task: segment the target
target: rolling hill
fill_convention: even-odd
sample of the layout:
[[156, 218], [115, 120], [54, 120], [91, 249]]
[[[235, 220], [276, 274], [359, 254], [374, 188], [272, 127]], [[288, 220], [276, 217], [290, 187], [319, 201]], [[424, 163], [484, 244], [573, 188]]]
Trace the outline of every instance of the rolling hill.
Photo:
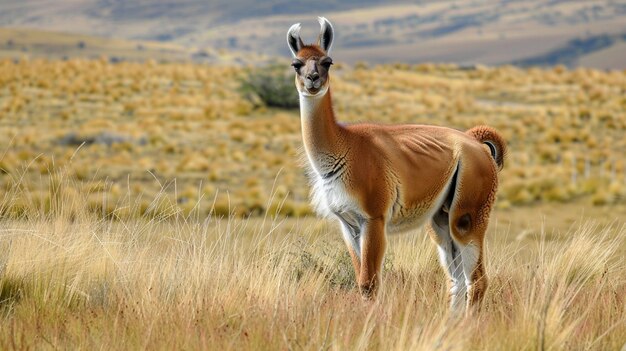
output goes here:
[[[80, 34], [73, 34], [21, 28], [0, 28], [0, 58], [29, 59], [45, 58], [52, 59], [64, 59], [77, 58], [98, 59], [104, 57], [113, 62], [122, 61], [136, 61], [140, 62], [150, 60], [165, 62], [186, 62], [190, 61], [217, 64], [238, 64], [244, 62], [244, 54], [225, 50], [199, 49], [191, 49], [175, 43], [167, 42], [116, 39]], [[262, 63], [266, 59], [259, 55], [257, 59]]]
[[[0, 14], [0, 26], [30, 28], [135, 40], [146, 40], [177, 44], [190, 50], [223, 49], [286, 56], [288, 51], [284, 42], [284, 32], [293, 22], [304, 22], [303, 34], [312, 41], [318, 29], [315, 16], [324, 15], [333, 21], [337, 30], [336, 59], [347, 62], [367, 61], [376, 63], [391, 62], [453, 62], [465, 64], [504, 64], [513, 63], [539, 65], [564, 64], [571, 67], [580, 66], [620, 69], [626, 68], [626, 61], [613, 59], [623, 44], [626, 31], [626, 2], [610, 0], [566, 2], [527, 1], [521, 2], [497, 1], [464, 1], [444, 2], [426, 1], [418, 3], [373, 1], [357, 2], [318, 1], [314, 2], [290, 1], [251, 2], [242, 0], [205, 2], [200, 0], [168, 1], [163, 0], [153, 1], [26, 0], [4, 2]], [[588, 45], [595, 42], [603, 45]]]

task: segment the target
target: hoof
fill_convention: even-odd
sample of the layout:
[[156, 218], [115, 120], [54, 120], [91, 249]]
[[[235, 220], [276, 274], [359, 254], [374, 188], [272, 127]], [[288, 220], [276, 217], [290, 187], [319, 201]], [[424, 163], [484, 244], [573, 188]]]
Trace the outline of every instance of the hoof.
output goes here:
[[368, 301], [374, 299], [376, 294], [376, 290], [374, 286], [371, 284], [367, 284], [365, 285], [361, 285], [359, 286], [359, 290], [363, 299]]

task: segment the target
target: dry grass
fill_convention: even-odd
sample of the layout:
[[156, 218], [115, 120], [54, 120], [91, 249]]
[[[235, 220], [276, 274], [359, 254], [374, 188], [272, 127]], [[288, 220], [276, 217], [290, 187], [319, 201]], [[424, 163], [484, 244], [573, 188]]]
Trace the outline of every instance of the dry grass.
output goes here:
[[[301, 144], [299, 116], [297, 110], [272, 109], [247, 98], [239, 88], [251, 68], [147, 62], [113, 64], [105, 60], [75, 60], [65, 62], [40, 60], [14, 62], [0, 59], [0, 188], [10, 189], [19, 182], [30, 189], [33, 202], [46, 203], [48, 177], [58, 169], [66, 169], [66, 176], [80, 183], [79, 191], [94, 194], [88, 201], [90, 208], [101, 211], [103, 195], [116, 204], [129, 189], [133, 196], [155, 197], [164, 188], [171, 201], [190, 205], [202, 198], [203, 214], [207, 214], [217, 193], [215, 213], [225, 215], [232, 207], [238, 216], [259, 215], [276, 209], [278, 204], [265, 204], [277, 174], [281, 174], [276, 193], [287, 198], [281, 213], [292, 216], [310, 215], [307, 181], [297, 160]], [[338, 118], [345, 122], [376, 121], [387, 123], [424, 123], [466, 129], [478, 124], [489, 124], [500, 130], [509, 144], [510, 153], [501, 177], [498, 206], [504, 208], [546, 203], [578, 202], [603, 206], [626, 203], [626, 138], [626, 102], [622, 93], [626, 88], [626, 73], [580, 69], [572, 71], [560, 67], [544, 70], [508, 67], [465, 69], [452, 65], [394, 65], [349, 67], [336, 64], [333, 77], [333, 91]], [[24, 204], [16, 203], [15, 213], [23, 212]]]
[[[422, 232], [391, 237], [381, 294], [376, 302], [363, 302], [354, 286], [350, 261], [335, 225], [313, 219], [288, 220], [270, 217], [246, 219], [205, 217], [194, 211], [187, 215], [174, 204], [166, 217], [143, 216], [128, 218], [98, 216], [75, 205], [85, 200], [83, 193], [71, 198], [63, 193], [54, 212], [42, 212], [28, 218], [0, 221], [1, 270], [0, 283], [0, 310], [3, 326], [0, 338], [1, 349], [97, 349], [366, 349], [490, 349], [620, 349], [626, 336], [626, 274], [624, 268], [624, 224], [619, 221], [605, 228], [586, 223], [563, 232], [541, 231], [532, 238], [511, 239], [517, 229], [495, 229], [488, 238], [487, 270], [491, 281], [483, 311], [474, 318], [454, 321], [447, 317], [445, 277], [437, 262], [434, 247]], [[14, 197], [28, 196], [28, 192], [15, 192]], [[76, 185], [61, 182], [67, 189]]]
[[[441, 124], [463, 129], [484, 122], [499, 128], [509, 141], [511, 154], [502, 176], [498, 204], [489, 232], [487, 270], [491, 281], [484, 310], [475, 319], [451, 321], [447, 316], [445, 280], [432, 245], [422, 232], [391, 237], [381, 295], [376, 303], [362, 301], [354, 287], [351, 265], [335, 224], [308, 217], [307, 183], [296, 161], [300, 143], [298, 112], [270, 109], [246, 99], [237, 88], [248, 71], [234, 67], [74, 60], [66, 61], [0, 61], [0, 314], [4, 328], [0, 333], [0, 349], [80, 349], [480, 349], [620, 349], [626, 338], [624, 243], [624, 151], [626, 74], [619, 72], [515, 69], [511, 67], [466, 69], [445, 65], [337, 67], [333, 81], [337, 112], [344, 121], [368, 120]], [[593, 225], [574, 215], [573, 206], [581, 206], [602, 225]]]

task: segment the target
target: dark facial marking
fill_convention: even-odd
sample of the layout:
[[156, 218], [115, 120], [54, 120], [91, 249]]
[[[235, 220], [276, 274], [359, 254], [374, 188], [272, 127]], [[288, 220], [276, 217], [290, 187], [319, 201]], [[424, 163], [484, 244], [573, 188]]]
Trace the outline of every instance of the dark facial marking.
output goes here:
[[321, 65], [327, 70], [331, 69], [330, 68], [330, 67], [333, 63], [332, 59], [330, 57], [326, 56], [320, 60], [320, 65]]
[[304, 62], [298, 59], [294, 59], [292, 62], [291, 66], [293, 66], [296, 72], [299, 72], [300, 68], [304, 66]]

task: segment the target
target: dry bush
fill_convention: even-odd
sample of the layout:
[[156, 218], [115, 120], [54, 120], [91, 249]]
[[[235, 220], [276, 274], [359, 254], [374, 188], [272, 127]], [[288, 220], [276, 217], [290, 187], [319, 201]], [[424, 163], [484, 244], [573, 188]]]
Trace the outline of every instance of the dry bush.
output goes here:
[[298, 93], [295, 88], [293, 76], [285, 71], [285, 67], [279, 66], [270, 66], [268, 67], [261, 67], [250, 73], [248, 77], [242, 83], [241, 90], [250, 100], [254, 101], [261, 100], [267, 107], [272, 107], [294, 109], [299, 107]]

